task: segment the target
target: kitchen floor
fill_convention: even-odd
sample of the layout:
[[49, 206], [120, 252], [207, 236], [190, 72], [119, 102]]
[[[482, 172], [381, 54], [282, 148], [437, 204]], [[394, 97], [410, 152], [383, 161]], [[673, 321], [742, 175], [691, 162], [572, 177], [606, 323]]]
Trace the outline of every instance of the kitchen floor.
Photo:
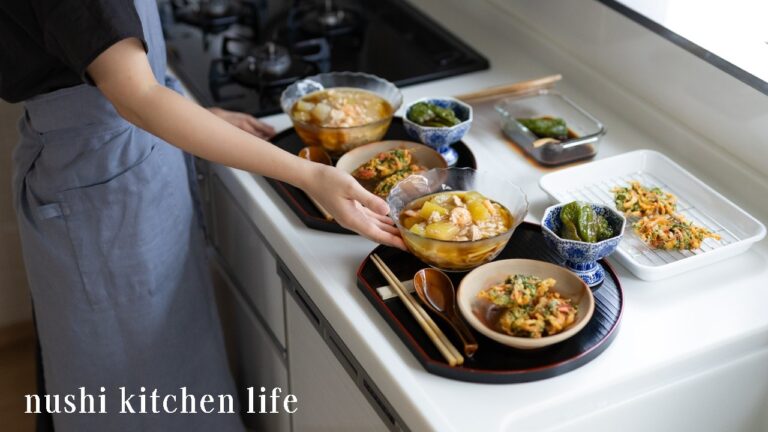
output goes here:
[[0, 349], [0, 418], [2, 418], [3, 430], [24, 432], [34, 430], [34, 415], [24, 414], [24, 395], [33, 393], [35, 389], [35, 364], [34, 359], [35, 343], [33, 338], [26, 338], [7, 345]]

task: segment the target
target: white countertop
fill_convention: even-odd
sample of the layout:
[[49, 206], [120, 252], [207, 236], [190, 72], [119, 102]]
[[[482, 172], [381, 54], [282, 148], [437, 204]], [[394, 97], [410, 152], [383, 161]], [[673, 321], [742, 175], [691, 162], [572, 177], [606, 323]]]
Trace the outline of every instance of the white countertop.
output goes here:
[[[263, 178], [226, 167], [214, 168], [256, 223], [263, 234], [395, 409], [413, 431], [460, 431], [531, 430], [533, 423], [543, 430], [622, 400], [630, 398], [768, 347], [768, 289], [768, 247], [764, 240], [744, 254], [699, 271], [656, 282], [642, 282], [614, 262], [625, 292], [625, 310], [621, 327], [613, 344], [593, 362], [559, 377], [525, 384], [491, 385], [465, 383], [434, 376], [425, 371], [356, 286], [355, 272], [362, 259], [376, 245], [359, 237], [320, 232], [305, 227]], [[439, 0], [423, 0], [417, 4], [490, 59], [491, 70], [401, 89], [406, 101], [430, 95], [451, 95], [554, 73], [568, 71], [547, 69], [514, 43], [472, 19], [477, 15], [463, 14], [456, 2], [444, 7]], [[477, 133], [470, 132], [465, 139], [477, 157], [479, 169], [502, 172], [526, 191], [531, 205], [527, 220], [537, 221], [549, 202], [537, 183], [546, 170], [532, 166], [514, 150], [501, 143], [477, 140]], [[573, 86], [566, 80], [557, 87], [588, 109], [608, 127], [597, 158], [602, 158], [640, 148], [656, 149], [675, 158], [675, 153], [654, 143], [650, 136], [627, 121], [628, 113], [601, 104], [600, 98], [587, 96], [584, 90]], [[721, 186], [685, 160], [676, 160], [718, 190]], [[279, 130], [291, 126], [286, 115], [265, 118]], [[714, 310], [739, 311], [727, 314], [727, 325], [711, 317]], [[715, 160], [696, 160], [696, 167], [717, 165]], [[752, 214], [764, 222], [765, 214]]]

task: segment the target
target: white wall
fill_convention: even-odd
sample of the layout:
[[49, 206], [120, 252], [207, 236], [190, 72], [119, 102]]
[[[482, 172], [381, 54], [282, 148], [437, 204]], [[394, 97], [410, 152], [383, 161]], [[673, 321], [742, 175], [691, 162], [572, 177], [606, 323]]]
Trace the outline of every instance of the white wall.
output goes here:
[[20, 244], [11, 195], [11, 154], [17, 140], [16, 123], [22, 111], [21, 105], [13, 105], [0, 101], [0, 327], [17, 322], [31, 319], [31, 310], [25, 272], [21, 255]]

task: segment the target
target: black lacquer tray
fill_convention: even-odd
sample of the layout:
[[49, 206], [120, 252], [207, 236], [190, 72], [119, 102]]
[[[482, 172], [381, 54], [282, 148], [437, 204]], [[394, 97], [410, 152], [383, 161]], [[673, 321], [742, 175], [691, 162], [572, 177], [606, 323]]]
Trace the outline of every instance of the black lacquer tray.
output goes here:
[[[603, 260], [598, 263], [606, 270], [606, 281], [598, 288], [593, 290], [595, 301], [595, 310], [589, 323], [576, 335], [560, 343], [537, 350], [519, 350], [498, 343], [471, 329], [479, 342], [479, 349], [472, 359], [466, 357], [463, 366], [450, 367], [403, 304], [399, 298], [382, 300], [375, 288], [388, 284], [368, 256], [358, 269], [358, 286], [426, 370], [431, 373], [456, 380], [486, 383], [514, 383], [534, 381], [553, 377], [573, 370], [593, 360], [607, 348], [616, 336], [623, 310], [623, 292], [618, 278], [608, 263]], [[561, 264], [560, 259], [545, 245], [539, 224], [523, 223], [516, 230], [507, 246], [497, 259], [523, 258], [540, 260]], [[402, 281], [411, 280], [416, 271], [427, 266], [411, 254], [390, 247], [380, 246], [374, 250]], [[458, 348], [462, 344], [450, 328], [439, 317], [433, 316], [435, 322]], [[466, 273], [449, 273], [456, 288]]]
[[[342, 227], [334, 221], [327, 221], [304, 192], [299, 189], [287, 184], [267, 177], [269, 183], [305, 225], [311, 228], [323, 231], [348, 234], [354, 233]], [[270, 141], [275, 145], [293, 154], [297, 154], [305, 145], [292, 127], [274, 136]], [[475, 157], [467, 145], [461, 141], [452, 145], [459, 155], [456, 167], [464, 167], [477, 168]], [[406, 132], [403, 126], [402, 118], [395, 116], [383, 140], [413, 140]]]

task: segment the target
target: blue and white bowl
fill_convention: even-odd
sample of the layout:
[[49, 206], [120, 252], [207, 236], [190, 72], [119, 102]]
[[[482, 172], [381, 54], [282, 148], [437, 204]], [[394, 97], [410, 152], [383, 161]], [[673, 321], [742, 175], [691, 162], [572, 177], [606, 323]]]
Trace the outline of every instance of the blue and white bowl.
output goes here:
[[608, 239], [594, 243], [564, 239], [558, 236], [562, 226], [560, 215], [562, 209], [566, 204], [561, 203], [547, 208], [541, 221], [542, 231], [545, 241], [565, 262], [566, 267], [575, 273], [590, 287], [594, 287], [602, 283], [605, 277], [603, 269], [597, 261], [613, 253], [621, 241], [626, 223], [625, 217], [611, 207], [593, 203], [589, 204], [597, 214], [602, 216], [606, 219], [616, 235]]
[[[450, 146], [461, 140], [470, 128], [473, 117], [472, 106], [450, 97], [441, 97], [439, 98], [423, 98], [415, 101], [407, 106], [403, 120], [406, 132], [413, 138], [437, 150], [446, 160], [448, 166], [454, 166], [458, 159], [458, 153]], [[413, 105], [420, 102], [425, 102], [453, 110], [457, 117], [462, 122], [454, 126], [448, 127], [436, 127], [422, 126], [409, 120], [407, 115]]]

